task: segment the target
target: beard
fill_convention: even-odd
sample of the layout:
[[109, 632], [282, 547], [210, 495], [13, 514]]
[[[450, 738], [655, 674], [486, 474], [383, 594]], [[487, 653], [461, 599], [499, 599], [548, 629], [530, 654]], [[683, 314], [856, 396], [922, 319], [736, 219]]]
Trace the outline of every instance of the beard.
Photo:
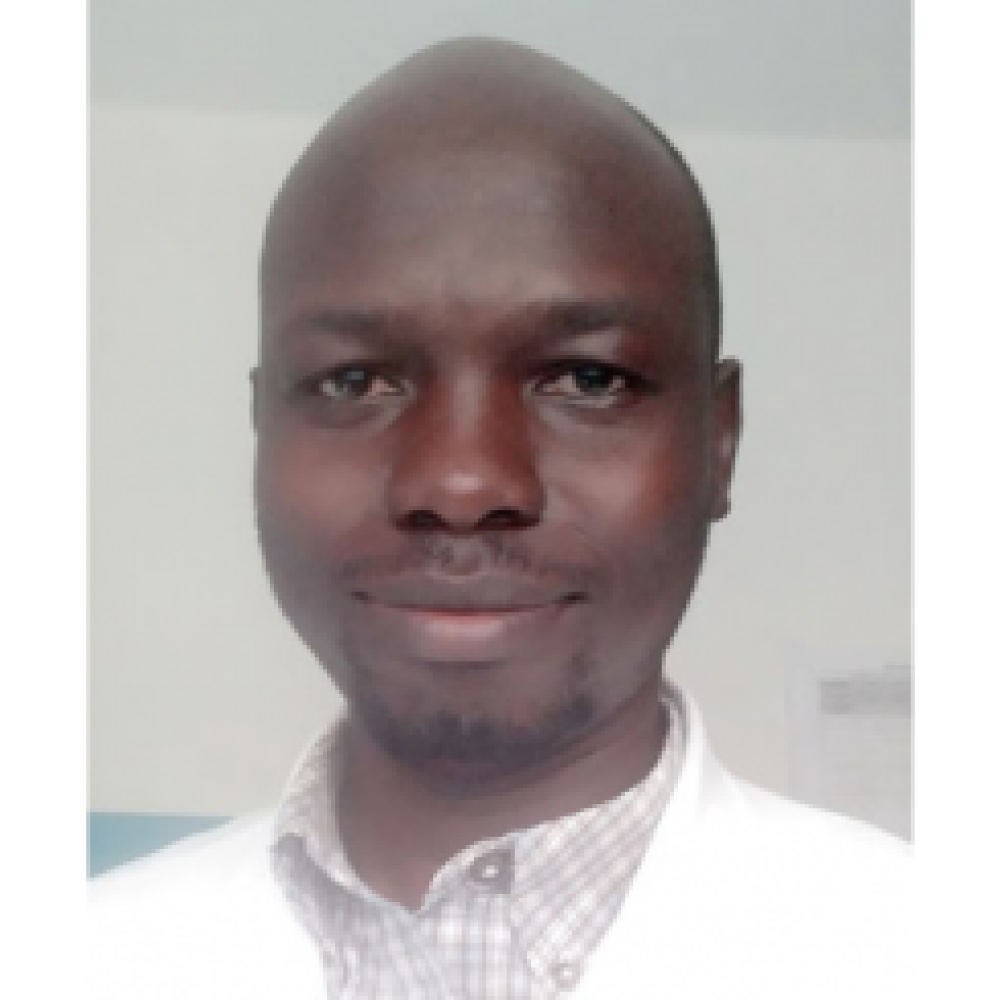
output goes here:
[[[595, 698], [580, 684], [570, 683], [530, 720], [516, 721], [482, 710], [464, 712], [451, 707], [425, 707], [423, 711], [405, 711], [381, 693], [367, 670], [355, 670], [349, 701], [352, 715], [387, 754], [429, 783], [465, 794], [487, 791], [484, 787], [544, 765], [564, 748], [588, 732], [598, 714]], [[573, 672], [577, 681], [589, 672], [583, 664]], [[456, 671], [481, 669], [454, 665]]]

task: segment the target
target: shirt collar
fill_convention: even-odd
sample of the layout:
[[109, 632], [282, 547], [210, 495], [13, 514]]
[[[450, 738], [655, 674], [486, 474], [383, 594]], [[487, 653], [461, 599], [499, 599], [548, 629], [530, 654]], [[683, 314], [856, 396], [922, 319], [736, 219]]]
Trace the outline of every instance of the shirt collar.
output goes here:
[[[498, 860], [508, 868], [492, 883], [498, 891], [510, 891], [514, 913], [520, 913], [536, 952], [563, 952], [577, 929], [577, 921], [565, 911], [566, 887], [580, 881], [586, 871], [591, 882], [630, 878], [676, 781], [686, 740], [686, 720], [682, 698], [676, 688], [666, 682], [661, 696], [669, 718], [664, 746], [655, 765], [642, 781], [609, 801], [561, 818], [470, 845], [447, 861], [435, 875], [424, 901], [425, 908], [470, 874], [479, 859]], [[288, 890], [291, 881], [297, 897], [302, 895], [304, 863], [312, 883], [320, 873], [355, 900], [381, 907], [396, 907], [370, 890], [353, 870], [345, 854], [337, 828], [336, 798], [340, 780], [338, 747], [346, 718], [341, 714], [303, 753], [285, 788], [274, 826], [272, 853], [276, 875]], [[636, 849], [622, 850], [623, 835]]]

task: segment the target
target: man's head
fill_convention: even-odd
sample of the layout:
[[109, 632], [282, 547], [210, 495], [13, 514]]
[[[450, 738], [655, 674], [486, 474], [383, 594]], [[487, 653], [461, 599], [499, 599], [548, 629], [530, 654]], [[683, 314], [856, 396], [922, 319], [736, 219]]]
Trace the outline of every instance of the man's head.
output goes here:
[[529, 768], [606, 725], [628, 703], [653, 691], [661, 660], [695, 585], [711, 520], [725, 514], [739, 422], [738, 368], [716, 360], [718, 307], [714, 250], [707, 214], [689, 173], [654, 130], [616, 97], [554, 60], [505, 43], [460, 41], [422, 52], [375, 82], [335, 115], [292, 170], [269, 219], [261, 269], [262, 355], [255, 381], [258, 523], [272, 586], [287, 616], [341, 688], [356, 720], [382, 747], [434, 779], [484, 780]]

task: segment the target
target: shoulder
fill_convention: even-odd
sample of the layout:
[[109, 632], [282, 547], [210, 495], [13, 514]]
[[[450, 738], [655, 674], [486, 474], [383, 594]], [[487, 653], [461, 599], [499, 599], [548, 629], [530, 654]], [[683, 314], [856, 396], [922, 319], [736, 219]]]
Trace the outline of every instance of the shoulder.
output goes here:
[[881, 872], [886, 878], [905, 877], [909, 873], [912, 856], [910, 844], [868, 823], [797, 802], [732, 777], [735, 796], [741, 804], [747, 818], [747, 834], [755, 849], [780, 856], [786, 865], [802, 864], [813, 870], [822, 867], [828, 872], [836, 870], [845, 873], [853, 871], [866, 878]]
[[94, 948], [99, 951], [106, 945], [116, 950], [126, 943], [145, 950], [155, 941], [184, 940], [193, 943], [203, 939], [217, 939], [220, 927], [234, 930], [279, 909], [279, 889], [271, 876], [269, 845], [271, 816], [261, 814], [229, 822], [215, 829], [184, 839], [168, 847], [93, 879], [88, 885], [88, 921]]
[[188, 837], [156, 852], [92, 879], [88, 886], [89, 903], [96, 911], [123, 905], [133, 906], [150, 897], [166, 894], [212, 893], [235, 882], [253, 880], [267, 871], [269, 838], [273, 819], [272, 813], [260, 813], [226, 823], [214, 829]]
[[770, 995], [793, 995], [781, 991], [824, 968], [830, 973], [829, 991], [818, 996], [890, 996], [906, 972], [913, 949], [915, 884], [911, 846], [874, 826], [790, 800], [730, 777], [730, 794], [719, 797], [719, 807], [704, 823], [704, 851], [692, 850], [700, 876], [697, 884], [689, 883], [699, 925], [728, 942], [737, 942], [748, 963], [755, 957], [787, 965], [786, 981]]
[[752, 881], [755, 872], [794, 893], [799, 885], [831, 892], [909, 879], [911, 846], [872, 825], [793, 801], [749, 783], [731, 773], [713, 754], [697, 706], [686, 698], [683, 708], [688, 725], [688, 740], [683, 767], [674, 796], [674, 827], [693, 835], [696, 844], [692, 854], [728, 872], [728, 865], [742, 867], [741, 885]]
[[702, 887], [712, 887], [707, 897], [727, 910], [738, 932], [765, 950], [770, 942], [784, 940], [813, 961], [829, 960], [841, 946], [854, 949], [865, 967], [896, 967], [909, 946], [916, 885], [910, 845], [869, 824], [795, 802], [732, 778], [731, 791], [702, 829], [705, 839], [698, 861]]
[[[137, 997], [277, 996], [293, 974], [312, 976], [315, 962], [270, 870], [271, 814], [264, 814], [241, 819], [183, 841], [93, 880], [89, 885], [88, 946], [90, 980], [94, 995], [110, 998]], [[298, 993], [303, 996], [317, 995], [311, 984]]]

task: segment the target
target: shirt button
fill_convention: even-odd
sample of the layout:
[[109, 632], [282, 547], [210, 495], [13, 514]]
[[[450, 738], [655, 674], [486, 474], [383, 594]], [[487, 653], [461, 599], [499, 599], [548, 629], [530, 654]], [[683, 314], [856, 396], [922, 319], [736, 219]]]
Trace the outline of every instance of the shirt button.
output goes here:
[[580, 977], [581, 971], [581, 967], [579, 963], [568, 961], [562, 961], [555, 964], [552, 968], [551, 973], [554, 980], [558, 987], [562, 990], [570, 990], [576, 985]]
[[500, 850], [487, 853], [476, 859], [470, 867], [469, 872], [471, 879], [483, 885], [494, 888], [509, 884], [513, 866], [513, 860], [509, 851]]

